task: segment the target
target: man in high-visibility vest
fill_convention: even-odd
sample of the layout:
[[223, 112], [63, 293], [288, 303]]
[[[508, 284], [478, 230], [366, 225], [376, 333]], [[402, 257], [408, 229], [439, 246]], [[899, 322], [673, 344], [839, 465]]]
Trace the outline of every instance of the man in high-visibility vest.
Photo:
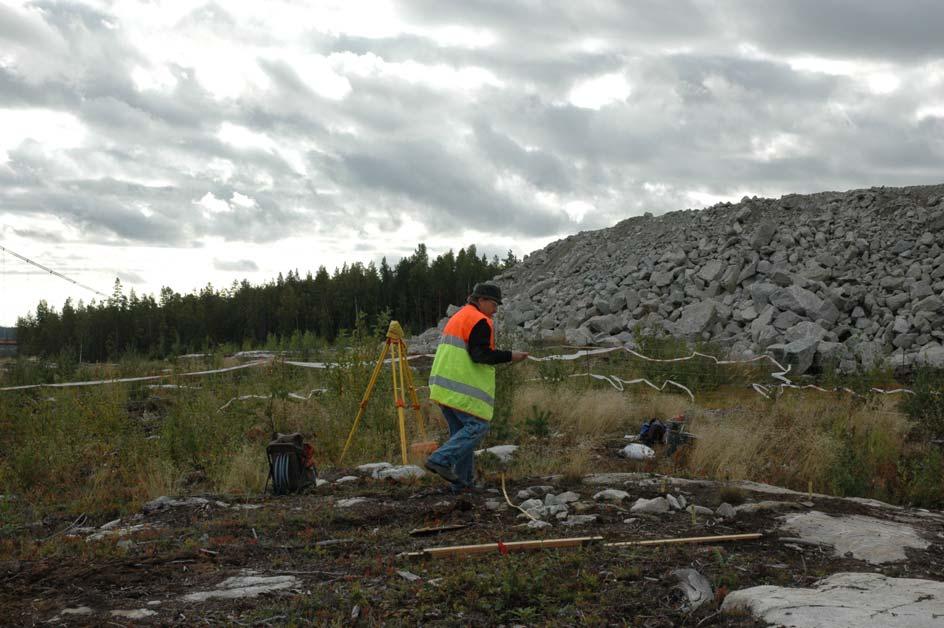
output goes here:
[[450, 430], [450, 439], [429, 456], [426, 467], [450, 482], [454, 493], [473, 487], [474, 450], [487, 433], [493, 415], [495, 399], [495, 364], [521, 361], [528, 357], [528, 352], [496, 350], [494, 327], [492, 317], [502, 301], [500, 286], [489, 283], [480, 283], [475, 285], [467, 304], [451, 317], [444, 329], [433, 363], [429, 380], [431, 399], [440, 405]]

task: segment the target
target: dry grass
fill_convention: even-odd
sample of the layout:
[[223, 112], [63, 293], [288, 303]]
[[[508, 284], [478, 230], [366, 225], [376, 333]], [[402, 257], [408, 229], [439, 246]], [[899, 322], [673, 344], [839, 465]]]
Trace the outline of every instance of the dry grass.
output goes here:
[[576, 388], [562, 385], [552, 386], [537, 384], [520, 388], [516, 393], [512, 407], [515, 424], [519, 426], [538, 412], [550, 412], [549, 423], [553, 431], [558, 431], [573, 439], [610, 435], [628, 430], [635, 431], [644, 420], [653, 417], [666, 418], [685, 412], [689, 405], [687, 399], [675, 395], [651, 394], [632, 395], [612, 389]]
[[[277, 368], [242, 371], [203, 379], [200, 387], [158, 392], [128, 385], [0, 396], [0, 451], [0, 493], [22, 495], [51, 508], [66, 501], [81, 510], [97, 505], [113, 509], [161, 495], [190, 491], [257, 492], [264, 486], [267, 470], [264, 451], [270, 431], [300, 431], [314, 446], [319, 470], [336, 465], [363, 395], [368, 370], [355, 365], [329, 371]], [[940, 453], [927, 443], [905, 443], [909, 424], [897, 409], [898, 397], [880, 397], [867, 401], [809, 391], [789, 391], [775, 403], [764, 400], [739, 385], [698, 393], [698, 405], [681, 394], [660, 393], [637, 385], [620, 392], [602, 384], [569, 378], [557, 383], [522, 383], [510, 388], [515, 394], [501, 400], [511, 404], [508, 425], [493, 426], [494, 444], [516, 442], [522, 447], [508, 471], [510, 478], [561, 475], [575, 478], [600, 470], [632, 468], [632, 464], [616, 457], [616, 441], [638, 430], [644, 420], [686, 414], [690, 430], [700, 438], [666, 471], [720, 479], [752, 479], [805, 490], [811, 480], [815, 490], [935, 504], [943, 494]], [[343, 466], [383, 460], [400, 462], [400, 441], [389, 379], [386, 375], [378, 382]], [[448, 433], [434, 404], [422, 403], [429, 431], [424, 439], [408, 409], [408, 445], [423, 440], [443, 440]], [[166, 413], [159, 421], [146, 421], [128, 408], [128, 400], [141, 400], [154, 395], [167, 396]], [[328, 393], [303, 401], [286, 398], [285, 391], [305, 391], [327, 387]], [[281, 391], [274, 400], [245, 400], [218, 411], [231, 397], [250, 394], [267, 396]], [[422, 454], [411, 460], [422, 464]]]
[[854, 399], [812, 393], [792, 394], [786, 395], [775, 404], [760, 400], [746, 403], [720, 416], [697, 412], [689, 428], [699, 437], [688, 457], [688, 469], [693, 475], [718, 479], [750, 479], [806, 490], [811, 481], [816, 490], [828, 491], [845, 446], [857, 444], [862, 461], [877, 465], [899, 457], [908, 427], [906, 420], [895, 408], [895, 401], [886, 397], [863, 403]]
[[506, 473], [508, 479], [519, 479], [560, 475], [570, 480], [578, 479], [599, 469], [599, 462], [593, 450], [595, 441], [588, 439], [574, 441], [566, 438], [554, 438], [544, 441], [533, 439], [523, 443], [508, 467], [496, 469], [486, 468], [487, 475], [497, 478], [500, 471]]
[[538, 384], [520, 388], [516, 393], [513, 403], [513, 413], [516, 425], [520, 426], [537, 412], [550, 412], [549, 423], [553, 431], [563, 433], [566, 437], [577, 440], [594, 437], [637, 432], [643, 422], [652, 418], [668, 418], [691, 411], [690, 399], [682, 396], [640, 390], [633, 393], [618, 391], [614, 389], [576, 388], [561, 385], [553, 386]]
[[139, 501], [148, 501], [164, 495], [170, 495], [175, 494], [178, 488], [179, 479], [178, 474], [171, 463], [165, 460], [150, 459], [139, 469], [139, 480], [137, 485], [140, 489], [137, 497]]
[[264, 488], [268, 473], [268, 465], [263, 448], [249, 444], [244, 444], [231, 458], [228, 468], [217, 481], [219, 492], [234, 494], [242, 494], [261, 493]]

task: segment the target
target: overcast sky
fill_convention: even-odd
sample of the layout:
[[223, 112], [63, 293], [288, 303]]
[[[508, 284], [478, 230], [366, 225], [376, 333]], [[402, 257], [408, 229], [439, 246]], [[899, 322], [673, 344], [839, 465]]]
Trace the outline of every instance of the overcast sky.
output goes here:
[[[481, 252], [523, 255], [567, 234], [604, 227], [638, 214], [708, 206], [721, 200], [886, 185], [940, 183], [944, 178], [944, 3], [939, 0], [672, 0], [517, 2], [506, 0], [187, 2], [183, 1], [0, 2], [0, 244], [109, 294], [116, 276], [139, 293], [157, 293], [164, 284], [184, 293], [203, 286], [268, 280], [281, 271], [401, 258], [424, 241], [433, 255], [475, 242]], [[0, 253], [0, 326], [33, 309], [41, 298], [59, 309], [67, 296], [88, 301], [96, 296]]]

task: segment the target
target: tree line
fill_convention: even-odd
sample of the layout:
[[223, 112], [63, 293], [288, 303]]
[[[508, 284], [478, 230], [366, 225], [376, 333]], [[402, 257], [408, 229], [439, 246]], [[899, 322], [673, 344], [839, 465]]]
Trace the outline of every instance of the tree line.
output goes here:
[[138, 296], [133, 289], [127, 294], [117, 278], [112, 296], [104, 301], [74, 304], [68, 298], [60, 311], [41, 300], [33, 313], [17, 320], [18, 351], [25, 355], [56, 356], [83, 361], [112, 360], [129, 353], [154, 359], [191, 352], [211, 351], [225, 345], [246, 348], [298, 345], [301, 341], [331, 342], [359, 325], [375, 325], [394, 318], [414, 334], [435, 324], [449, 305], [463, 303], [475, 283], [487, 280], [518, 261], [510, 250], [505, 260], [478, 255], [475, 245], [442, 254], [430, 260], [425, 244], [419, 244], [411, 256], [400, 259], [392, 268], [384, 258], [379, 265], [345, 264], [331, 274], [322, 266], [302, 278], [296, 269], [258, 286], [244, 280], [220, 290], [211, 285], [184, 296], [165, 286], [158, 296]]

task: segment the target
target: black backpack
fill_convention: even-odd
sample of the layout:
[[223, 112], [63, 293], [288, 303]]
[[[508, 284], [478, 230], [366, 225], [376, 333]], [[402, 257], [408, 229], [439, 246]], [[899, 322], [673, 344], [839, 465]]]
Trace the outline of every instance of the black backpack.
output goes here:
[[645, 445], [650, 446], [654, 444], [663, 442], [666, 432], [666, 426], [661, 420], [653, 419], [643, 423], [639, 434], [638, 441]]
[[269, 479], [272, 483], [274, 495], [284, 495], [297, 492], [316, 482], [317, 471], [313, 461], [314, 450], [310, 444], [304, 442], [301, 433], [279, 434], [267, 445], [267, 456], [269, 467]]

